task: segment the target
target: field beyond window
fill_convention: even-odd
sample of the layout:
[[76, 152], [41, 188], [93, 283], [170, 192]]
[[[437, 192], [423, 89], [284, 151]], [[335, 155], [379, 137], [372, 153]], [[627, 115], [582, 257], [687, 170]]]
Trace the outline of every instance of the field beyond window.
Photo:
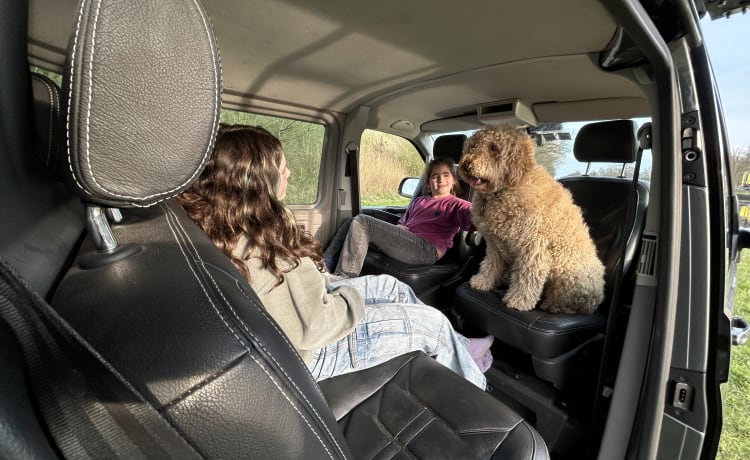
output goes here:
[[280, 140], [290, 169], [292, 173], [289, 179], [289, 185], [284, 202], [289, 205], [304, 205], [313, 204], [317, 201], [321, 161], [325, 137], [325, 127], [319, 124], [284, 118], [223, 109], [221, 113], [221, 123], [231, 125], [261, 126], [266, 129]]
[[365, 130], [361, 138], [360, 153], [360, 179], [361, 201], [362, 206], [407, 206], [410, 199], [398, 195], [398, 188], [402, 179], [406, 177], [420, 177], [426, 164], [414, 145], [405, 139], [394, 135], [371, 130]]

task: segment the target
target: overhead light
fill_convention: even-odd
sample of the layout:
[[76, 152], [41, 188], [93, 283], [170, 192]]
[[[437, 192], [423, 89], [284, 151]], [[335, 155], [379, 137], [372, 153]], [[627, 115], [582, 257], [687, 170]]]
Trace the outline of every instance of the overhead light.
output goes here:
[[409, 120], [398, 120], [391, 123], [390, 126], [391, 129], [407, 132], [412, 132], [415, 128], [415, 123]]

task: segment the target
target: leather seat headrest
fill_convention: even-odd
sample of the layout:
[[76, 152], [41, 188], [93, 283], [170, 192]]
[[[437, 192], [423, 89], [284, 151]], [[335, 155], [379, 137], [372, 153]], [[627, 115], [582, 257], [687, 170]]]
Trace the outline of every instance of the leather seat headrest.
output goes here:
[[[145, 1], [83, 0], [80, 5], [68, 55], [64, 88], [67, 122], [69, 177], [78, 193], [91, 203], [119, 207], [148, 206], [181, 192], [198, 176], [211, 152], [219, 121], [221, 89], [221, 76], [219, 55], [210, 20], [198, 1]], [[173, 51], [189, 49], [189, 53]]]
[[631, 120], [613, 120], [609, 121], [591, 123], [583, 126], [576, 137], [573, 150], [577, 160], [583, 162], [600, 162], [631, 163], [636, 160], [636, 151], [635, 122]]
[[461, 134], [455, 134], [453, 135], [444, 135], [437, 138], [434, 143], [433, 150], [433, 157], [435, 158], [442, 157], [454, 159], [454, 163], [458, 163], [462, 154], [463, 146], [468, 136]]

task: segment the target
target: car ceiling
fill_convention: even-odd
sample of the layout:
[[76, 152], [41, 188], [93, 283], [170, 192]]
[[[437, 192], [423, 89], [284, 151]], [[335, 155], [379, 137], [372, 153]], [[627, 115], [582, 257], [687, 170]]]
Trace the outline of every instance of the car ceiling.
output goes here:
[[[539, 121], [589, 119], [593, 116], [627, 117], [647, 114], [647, 105], [639, 85], [619, 74], [603, 71], [597, 66], [598, 53], [607, 47], [618, 27], [599, 1], [586, 0], [505, 2], [438, 0], [419, 2], [396, 0], [361, 2], [346, 0], [202, 0], [212, 20], [220, 47], [225, 97], [240, 98], [254, 108], [279, 103], [314, 111], [348, 113], [361, 106], [370, 107], [370, 127], [411, 137], [423, 123], [438, 119], [458, 117], [475, 112], [477, 104], [517, 98], [532, 106]], [[30, 0], [29, 50], [31, 63], [61, 71], [77, 4], [76, 0]]]

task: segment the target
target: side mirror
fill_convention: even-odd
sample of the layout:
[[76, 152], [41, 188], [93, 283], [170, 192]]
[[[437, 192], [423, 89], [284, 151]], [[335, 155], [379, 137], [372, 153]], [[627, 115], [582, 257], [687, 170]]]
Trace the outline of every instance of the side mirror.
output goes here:
[[741, 250], [750, 247], [750, 228], [746, 227], [740, 227], [737, 241], [738, 249]]
[[732, 345], [742, 345], [747, 342], [748, 336], [750, 333], [750, 324], [744, 318], [736, 316], [731, 319], [731, 325]]
[[402, 196], [408, 198], [412, 198], [417, 190], [419, 183], [419, 178], [413, 177], [405, 177], [401, 182], [399, 186], [398, 193]]

